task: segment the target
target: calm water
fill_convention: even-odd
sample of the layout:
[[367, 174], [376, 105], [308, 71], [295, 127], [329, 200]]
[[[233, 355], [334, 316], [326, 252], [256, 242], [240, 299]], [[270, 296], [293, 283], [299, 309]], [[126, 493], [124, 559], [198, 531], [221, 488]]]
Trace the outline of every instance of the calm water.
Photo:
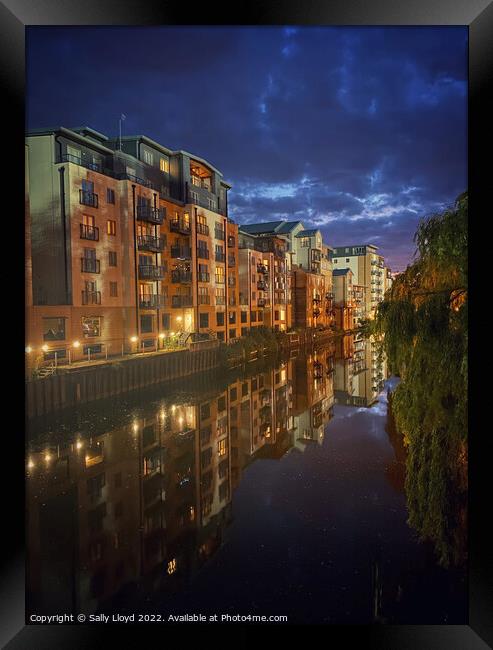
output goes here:
[[431, 546], [421, 543], [408, 525], [404, 484], [404, 452], [387, 434], [387, 390], [398, 380], [387, 377], [386, 364], [378, 356], [371, 342], [350, 336], [308, 355], [299, 351], [294, 358], [269, 366], [254, 366], [231, 373], [218, 373], [104, 402], [31, 425], [28, 444], [27, 496], [28, 508], [28, 611], [40, 614], [67, 613], [232, 614], [286, 615], [291, 623], [465, 623], [467, 619], [466, 585], [461, 572], [438, 567]]

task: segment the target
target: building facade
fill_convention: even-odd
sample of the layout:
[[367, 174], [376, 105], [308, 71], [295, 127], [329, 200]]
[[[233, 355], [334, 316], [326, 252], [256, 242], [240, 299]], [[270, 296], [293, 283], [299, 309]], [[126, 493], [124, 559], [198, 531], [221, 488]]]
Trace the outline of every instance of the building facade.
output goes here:
[[27, 305], [27, 346], [42, 351], [44, 360], [54, 357], [77, 359], [120, 351], [157, 350], [171, 337], [183, 334], [211, 334], [225, 342], [237, 336], [238, 300], [237, 226], [228, 219], [227, 194], [230, 187], [217, 169], [205, 160], [183, 151], [172, 151], [144, 136], [128, 137], [116, 142], [89, 128], [70, 129], [62, 128], [34, 132], [27, 135], [26, 196], [31, 237], [26, 262], [32, 270], [32, 305]]

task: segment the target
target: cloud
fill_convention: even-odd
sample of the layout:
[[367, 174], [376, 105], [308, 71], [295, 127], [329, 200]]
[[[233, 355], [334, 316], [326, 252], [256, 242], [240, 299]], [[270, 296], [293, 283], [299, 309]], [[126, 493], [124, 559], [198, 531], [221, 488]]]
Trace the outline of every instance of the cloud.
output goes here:
[[88, 125], [108, 135], [116, 135], [120, 112], [126, 113], [125, 133], [144, 133], [167, 146], [192, 151], [218, 167], [233, 186], [230, 195], [231, 216], [239, 222], [267, 221], [279, 218], [298, 219], [322, 229], [329, 245], [375, 241], [396, 269], [404, 268], [414, 254], [413, 234], [419, 218], [449, 204], [467, 187], [467, 28], [457, 27], [342, 28], [326, 27], [179, 27], [27, 28], [27, 127]]

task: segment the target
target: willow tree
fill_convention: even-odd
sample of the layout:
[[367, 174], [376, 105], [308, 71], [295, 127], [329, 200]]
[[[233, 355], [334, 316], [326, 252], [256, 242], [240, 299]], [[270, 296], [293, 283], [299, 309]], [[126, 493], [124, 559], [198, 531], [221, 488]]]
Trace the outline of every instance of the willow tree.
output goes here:
[[466, 503], [467, 499], [467, 369], [468, 323], [467, 231], [468, 197], [464, 192], [450, 209], [422, 220], [415, 235], [416, 251], [415, 260], [395, 281], [378, 308], [372, 329], [381, 339], [391, 370], [402, 378], [390, 400], [395, 421], [407, 447], [406, 474], [406, 490], [410, 523], [424, 539], [432, 539], [442, 565], [459, 564], [465, 560]]

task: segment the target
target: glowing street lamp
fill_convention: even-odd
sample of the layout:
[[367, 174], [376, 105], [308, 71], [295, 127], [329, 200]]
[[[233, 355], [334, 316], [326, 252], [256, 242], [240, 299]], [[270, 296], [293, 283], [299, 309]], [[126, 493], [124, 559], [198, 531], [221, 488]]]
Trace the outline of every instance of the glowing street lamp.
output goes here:
[[28, 354], [30, 354], [32, 351], [33, 350], [31, 346], [27, 346], [25, 349], [25, 352]]

